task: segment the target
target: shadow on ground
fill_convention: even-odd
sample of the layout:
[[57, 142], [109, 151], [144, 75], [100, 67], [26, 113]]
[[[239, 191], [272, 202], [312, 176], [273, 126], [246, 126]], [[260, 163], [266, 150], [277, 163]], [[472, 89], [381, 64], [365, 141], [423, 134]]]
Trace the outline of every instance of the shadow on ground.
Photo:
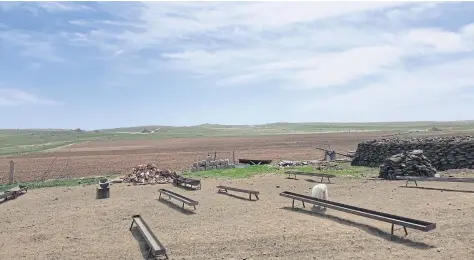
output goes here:
[[410, 186], [399, 186], [402, 188], [422, 189], [427, 190], [443, 191], [450, 192], [468, 193], [474, 193], [474, 191], [466, 190], [455, 190], [451, 189], [437, 188], [424, 187]]
[[131, 231], [132, 234], [134, 238], [135, 238], [139, 245], [140, 251], [142, 255], [143, 259], [156, 259], [156, 260], [161, 259], [166, 259], [166, 257], [164, 256], [155, 256], [152, 254], [151, 253], [150, 258], [148, 258], [149, 252], [148, 246], [145, 240], [136, 226], [134, 226]]
[[186, 208], [182, 209], [182, 205], [179, 201], [180, 205], [176, 204], [175, 204], [170, 200], [164, 199], [163, 197], [160, 199], [156, 199], [157, 201], [162, 203], [162, 204], [166, 205], [171, 208], [180, 212], [187, 215], [191, 215], [196, 214], [195, 212]]
[[360, 223], [348, 220], [332, 215], [328, 215], [324, 213], [320, 213], [301, 209], [302, 208], [295, 208], [294, 210], [290, 207], [282, 207], [282, 209], [314, 216], [323, 218], [337, 222], [340, 224], [358, 228], [370, 234], [384, 239], [391, 242], [406, 245], [413, 248], [422, 249], [431, 249], [436, 247], [420, 242], [418, 242], [407, 239], [403, 237], [398, 237], [395, 233], [393, 241], [391, 238], [391, 234], [380, 229], [375, 227]]
[[22, 196], [23, 196], [27, 193], [20, 193], [20, 195], [19, 193], [15, 199], [11, 198], [9, 199], [3, 198], [5, 199], [0, 199], [0, 204], [6, 203], [6, 202], [15, 200], [21, 197]]
[[242, 200], [248, 201], [255, 202], [257, 201], [254, 196], [252, 200], [251, 199], [250, 201], [248, 197], [239, 196], [234, 194], [223, 192], [218, 192], [216, 193], [224, 195], [235, 198]]

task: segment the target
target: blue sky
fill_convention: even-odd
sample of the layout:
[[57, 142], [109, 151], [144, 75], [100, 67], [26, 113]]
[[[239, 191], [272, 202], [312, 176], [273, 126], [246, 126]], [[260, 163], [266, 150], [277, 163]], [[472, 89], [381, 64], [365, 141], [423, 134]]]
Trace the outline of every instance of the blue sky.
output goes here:
[[273, 122], [348, 122], [438, 120], [473, 120], [474, 113], [474, 3], [346, 2], [206, 2], [0, 2], [0, 128], [77, 128], [90, 129], [145, 125], [193, 125], [205, 123], [236, 124], [255, 124]]

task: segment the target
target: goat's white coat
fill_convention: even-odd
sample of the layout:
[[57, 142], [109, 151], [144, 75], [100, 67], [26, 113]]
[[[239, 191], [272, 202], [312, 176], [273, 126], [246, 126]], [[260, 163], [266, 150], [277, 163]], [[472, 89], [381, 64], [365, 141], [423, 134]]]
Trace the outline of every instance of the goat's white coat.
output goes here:
[[[316, 184], [312, 189], [311, 196], [315, 198], [324, 200], [328, 200], [328, 189], [326, 184]], [[325, 207], [318, 207], [321, 209], [325, 209]], [[312, 207], [314, 208], [317, 206], [315, 205]]]

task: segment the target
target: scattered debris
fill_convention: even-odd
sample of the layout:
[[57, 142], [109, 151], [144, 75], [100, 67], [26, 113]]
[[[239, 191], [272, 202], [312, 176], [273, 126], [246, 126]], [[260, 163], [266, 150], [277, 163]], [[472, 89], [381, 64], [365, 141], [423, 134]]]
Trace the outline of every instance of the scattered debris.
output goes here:
[[406, 152], [394, 155], [386, 159], [384, 163], [380, 166], [380, 170], [379, 177], [386, 179], [395, 179], [395, 176], [409, 176], [430, 177], [434, 177], [437, 171], [432, 165], [429, 159], [423, 155], [423, 150], [412, 150], [414, 151]]
[[173, 172], [167, 169], [161, 170], [157, 168], [155, 164], [141, 164], [133, 168], [132, 173], [123, 178], [123, 182], [126, 182], [142, 184], [160, 184], [171, 183], [174, 179], [180, 176], [175, 172]]

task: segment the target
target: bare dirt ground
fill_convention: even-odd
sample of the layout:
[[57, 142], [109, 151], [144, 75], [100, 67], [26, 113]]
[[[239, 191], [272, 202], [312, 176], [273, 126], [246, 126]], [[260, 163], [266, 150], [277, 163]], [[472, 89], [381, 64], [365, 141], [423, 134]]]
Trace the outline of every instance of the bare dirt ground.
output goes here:
[[[369, 139], [378, 138], [390, 132], [354, 132], [350, 133], [331, 133], [246, 137], [191, 138], [153, 140], [113, 141], [99, 141], [82, 143], [51, 151], [12, 158], [0, 158], [0, 183], [8, 181], [9, 161], [13, 158], [16, 162], [15, 171], [15, 179], [22, 181], [28, 181], [37, 180], [43, 177], [50, 179], [61, 177], [82, 177], [103, 175], [109, 173], [129, 173], [134, 166], [143, 163], [155, 163], [158, 167], [176, 170], [187, 170], [194, 161], [203, 159], [210, 153], [217, 151], [219, 157], [232, 159], [232, 151], [235, 150], [236, 158], [250, 158], [280, 160], [302, 160], [317, 159], [322, 157], [322, 152], [314, 149], [314, 147], [325, 147], [326, 143], [339, 152], [345, 152], [356, 149], [358, 143]], [[423, 134], [451, 135], [447, 132], [432, 132]]]
[[[324, 215], [319, 215], [308, 210], [291, 211], [291, 201], [278, 195], [284, 190], [307, 194], [314, 184], [303, 179], [290, 180], [281, 175], [267, 175], [244, 180], [220, 181], [205, 178], [201, 191], [189, 191], [174, 187], [169, 184], [149, 186], [128, 186], [124, 184], [114, 185], [111, 190], [111, 198], [104, 200], [95, 200], [95, 187], [53, 188], [32, 190], [17, 199], [0, 204], [0, 259], [143, 259], [146, 254], [142, 240], [136, 231], [128, 231], [132, 214], [141, 214], [150, 227], [167, 249], [170, 259], [249, 259], [424, 259], [437, 260], [452, 259], [465, 260], [474, 258], [472, 223], [474, 212], [472, 185], [460, 183], [423, 183], [428, 189], [399, 187], [405, 182], [343, 179], [334, 178], [335, 184], [328, 184], [330, 200], [437, 223], [437, 229], [427, 232], [408, 230], [409, 235], [405, 237], [402, 229], [395, 232], [401, 237], [390, 242], [390, 224], [328, 209]], [[184, 214], [172, 203], [158, 201], [158, 188], [167, 188], [199, 201], [196, 212], [186, 210]], [[218, 183], [261, 190], [260, 201], [253, 202], [222, 194], [217, 194], [215, 187]], [[301, 203], [294, 204], [301, 209]]]

